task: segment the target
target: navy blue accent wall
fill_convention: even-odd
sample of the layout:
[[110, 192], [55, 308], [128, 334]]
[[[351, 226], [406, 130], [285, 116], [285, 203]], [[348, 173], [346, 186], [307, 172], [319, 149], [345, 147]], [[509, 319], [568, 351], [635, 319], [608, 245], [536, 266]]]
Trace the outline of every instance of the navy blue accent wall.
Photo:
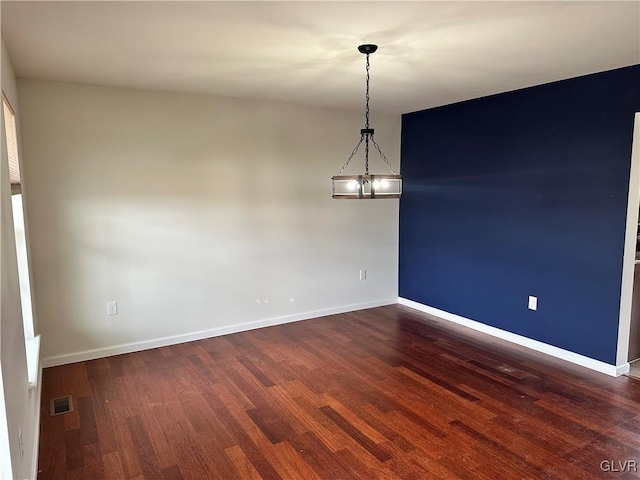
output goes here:
[[[640, 109], [640, 69], [638, 65], [404, 115], [402, 119], [402, 154], [403, 194], [400, 204], [399, 296], [615, 365], [624, 239], [634, 116]], [[538, 311], [527, 309], [528, 295], [538, 296]]]

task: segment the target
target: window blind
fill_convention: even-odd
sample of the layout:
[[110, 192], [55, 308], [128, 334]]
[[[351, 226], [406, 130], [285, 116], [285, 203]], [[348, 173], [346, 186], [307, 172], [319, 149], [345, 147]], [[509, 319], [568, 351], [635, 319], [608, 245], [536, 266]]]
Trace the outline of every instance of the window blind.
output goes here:
[[17, 142], [17, 134], [15, 116], [14, 112], [5, 96], [3, 95], [4, 120], [8, 159], [11, 188], [12, 194], [17, 194], [21, 192], [20, 171], [19, 166]]

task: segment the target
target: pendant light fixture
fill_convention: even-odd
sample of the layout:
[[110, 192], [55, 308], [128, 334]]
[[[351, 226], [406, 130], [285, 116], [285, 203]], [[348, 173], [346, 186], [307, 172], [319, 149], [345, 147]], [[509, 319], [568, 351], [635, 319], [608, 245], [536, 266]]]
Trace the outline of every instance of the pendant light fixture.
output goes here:
[[[361, 137], [347, 160], [337, 175], [332, 177], [334, 199], [367, 199], [400, 198], [402, 191], [402, 177], [396, 173], [374, 138], [374, 129], [370, 127], [369, 118], [370, 114], [369, 105], [370, 64], [369, 56], [377, 50], [378, 46], [373, 44], [365, 44], [358, 47], [359, 52], [366, 55], [366, 92], [365, 125], [361, 131]], [[364, 175], [342, 175], [363, 142], [365, 146], [365, 162]], [[391, 174], [369, 174], [369, 151], [370, 143], [374, 146], [380, 156], [389, 168]]]

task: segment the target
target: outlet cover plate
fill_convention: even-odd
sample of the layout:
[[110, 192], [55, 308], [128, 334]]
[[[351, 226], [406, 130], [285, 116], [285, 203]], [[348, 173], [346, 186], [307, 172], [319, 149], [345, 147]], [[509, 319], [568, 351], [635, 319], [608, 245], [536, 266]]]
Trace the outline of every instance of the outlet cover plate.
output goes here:
[[112, 301], [107, 303], [107, 311], [108, 315], [112, 316], [113, 315], [118, 315], [118, 306], [116, 301]]

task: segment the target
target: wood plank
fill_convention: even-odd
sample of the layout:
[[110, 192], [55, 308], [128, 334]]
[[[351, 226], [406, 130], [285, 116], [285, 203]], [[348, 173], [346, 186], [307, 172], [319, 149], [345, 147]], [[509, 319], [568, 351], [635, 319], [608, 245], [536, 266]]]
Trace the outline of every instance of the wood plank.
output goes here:
[[168, 467], [163, 468], [161, 472], [162, 474], [162, 480], [185, 480], [181, 472], [179, 467], [177, 465], [173, 465]]
[[64, 439], [66, 458], [66, 469], [71, 470], [78, 469], [84, 465], [84, 461], [80, 429], [66, 431], [64, 435]]
[[80, 419], [80, 423], [81, 441], [83, 445], [98, 443], [99, 439], [96, 422], [92, 399], [91, 395], [77, 398], [77, 406]]
[[[301, 456], [299, 452], [288, 442], [283, 442], [270, 448], [265, 450], [265, 455], [267, 459], [283, 480], [320, 480], [321, 478]], [[267, 476], [263, 475], [263, 478], [268, 478]]]
[[113, 479], [122, 478], [128, 478], [125, 472], [120, 454], [121, 453], [117, 452], [111, 452], [102, 455], [102, 458], [105, 470], [105, 478]]
[[258, 472], [239, 446], [235, 445], [226, 449], [225, 448], [225, 453], [233, 465], [238, 478], [241, 478], [251, 480], [261, 480], [262, 476]]
[[383, 462], [391, 459], [392, 457], [388, 451], [381, 447], [364, 434], [364, 433], [348, 421], [339, 413], [329, 406], [325, 406], [320, 409], [323, 413], [362, 447], [379, 461]]

